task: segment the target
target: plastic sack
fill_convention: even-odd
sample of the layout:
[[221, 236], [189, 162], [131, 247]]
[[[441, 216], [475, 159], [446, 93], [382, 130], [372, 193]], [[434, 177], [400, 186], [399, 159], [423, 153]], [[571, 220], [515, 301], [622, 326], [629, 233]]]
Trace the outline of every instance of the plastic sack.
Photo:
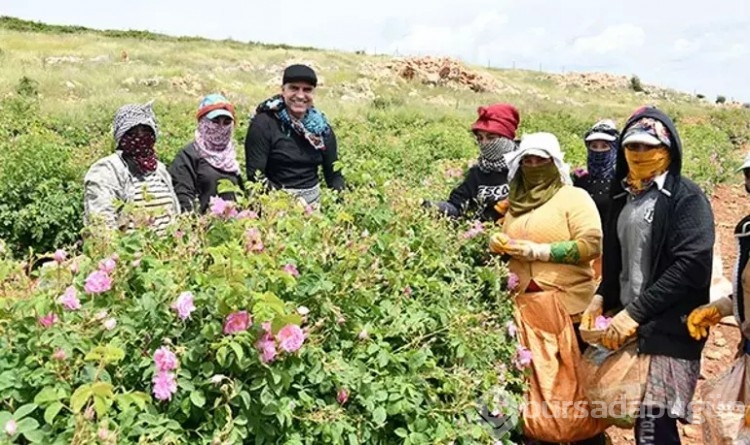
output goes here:
[[705, 445], [719, 445], [750, 444], [750, 429], [745, 424], [745, 405], [750, 403], [750, 356], [742, 352], [729, 369], [710, 381], [705, 382], [700, 391], [702, 402], [702, 421], [703, 441]]

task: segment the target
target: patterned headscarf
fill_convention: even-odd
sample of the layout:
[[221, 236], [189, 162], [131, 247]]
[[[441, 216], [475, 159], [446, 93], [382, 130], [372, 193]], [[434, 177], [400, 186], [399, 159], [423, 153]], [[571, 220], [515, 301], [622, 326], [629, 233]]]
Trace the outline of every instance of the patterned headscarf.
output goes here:
[[[598, 122], [585, 134], [584, 138], [587, 148], [587, 167], [589, 175], [594, 179], [598, 179], [611, 180], [614, 176], [617, 157], [617, 151], [619, 135], [614, 122], [610, 120], [603, 120]], [[590, 142], [600, 140], [607, 142], [610, 148], [607, 152], [595, 151], [590, 149]]]
[[[129, 104], [122, 107], [116, 113], [113, 124], [113, 133], [118, 149], [122, 150], [123, 156], [130, 164], [134, 164], [142, 173], [149, 173], [155, 171], [158, 164], [154, 149], [155, 142], [158, 135], [158, 127], [151, 102], [144, 104]], [[128, 131], [140, 125], [144, 125], [152, 129], [153, 133], [139, 136]]]
[[138, 125], [146, 125], [152, 128], [157, 139], [159, 133], [155, 115], [152, 108], [153, 100], [145, 104], [130, 104], [122, 106], [116, 113], [113, 123], [113, 133], [115, 141], [119, 146], [120, 140], [125, 133], [132, 128]]
[[200, 119], [195, 134], [195, 148], [200, 157], [205, 159], [212, 166], [220, 170], [231, 173], [239, 173], [239, 165], [236, 158], [236, 148], [232, 137], [234, 129], [234, 122], [227, 126], [214, 122], [206, 116]]
[[324, 139], [330, 133], [331, 129], [325, 115], [313, 107], [309, 108], [305, 115], [302, 119], [293, 118], [288, 112], [282, 95], [279, 94], [268, 99], [259, 105], [256, 109], [256, 113], [272, 111], [279, 120], [283, 123], [286, 128], [290, 128], [306, 139], [315, 149], [323, 151], [326, 149]]
[[505, 159], [505, 154], [509, 153], [516, 149], [517, 147], [514, 141], [505, 137], [499, 137], [480, 145], [480, 155], [478, 161], [478, 168], [485, 173], [498, 172], [508, 169]]

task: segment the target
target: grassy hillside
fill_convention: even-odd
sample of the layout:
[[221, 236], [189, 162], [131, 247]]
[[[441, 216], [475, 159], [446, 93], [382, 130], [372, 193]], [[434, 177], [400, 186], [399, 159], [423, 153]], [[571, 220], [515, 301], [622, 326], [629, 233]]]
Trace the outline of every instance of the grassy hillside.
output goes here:
[[[164, 135], [157, 146], [162, 160], [168, 163], [176, 151], [192, 138], [194, 109], [202, 94], [222, 90], [237, 106], [241, 117], [236, 137], [241, 143], [249, 116], [260, 101], [278, 91], [282, 69], [291, 62], [309, 63], [318, 71], [321, 81], [316, 104], [335, 122], [340, 141], [342, 166], [352, 185], [362, 184], [374, 175], [384, 180], [400, 180], [418, 196], [434, 198], [444, 195], [459, 178], [444, 177], [443, 172], [452, 167], [464, 168], [477, 154], [468, 130], [477, 106], [498, 101], [514, 102], [521, 112], [521, 132], [544, 130], [557, 134], [571, 164], [581, 165], [585, 151], [580, 137], [592, 122], [607, 116], [621, 123], [636, 106], [648, 102], [664, 108], [676, 118], [686, 144], [687, 172], [709, 188], [723, 179], [739, 159], [737, 151], [748, 139], [748, 110], [720, 108], [677, 92], [645, 85], [648, 94], [632, 92], [627, 79], [603, 75], [553, 75], [537, 72], [487, 69], [480, 67], [458, 67], [492, 84], [488, 91], [476, 92], [458, 82], [435, 82], [435, 70], [409, 81], [398, 74], [402, 63], [386, 57], [231, 41], [213, 41], [191, 37], [178, 38], [138, 31], [99, 31], [78, 27], [53, 26], [5, 17], [0, 20], [0, 112], [0, 181], [14, 183], [31, 174], [22, 167], [28, 165], [34, 175], [59, 176], [67, 182], [80, 180], [89, 164], [113, 150], [109, 127], [115, 109], [126, 102], [153, 100]], [[50, 197], [65, 224], [50, 223], [36, 213], [47, 209], [28, 209], [27, 195], [49, 196], [33, 184], [21, 184], [16, 191], [6, 190], [0, 208], [0, 234], [18, 250], [33, 246], [43, 249], [51, 248], [53, 242], [71, 242], [80, 219], [80, 188], [68, 183], [64, 196]], [[412, 66], [430, 68], [429, 62]], [[66, 233], [52, 240], [60, 230]]]

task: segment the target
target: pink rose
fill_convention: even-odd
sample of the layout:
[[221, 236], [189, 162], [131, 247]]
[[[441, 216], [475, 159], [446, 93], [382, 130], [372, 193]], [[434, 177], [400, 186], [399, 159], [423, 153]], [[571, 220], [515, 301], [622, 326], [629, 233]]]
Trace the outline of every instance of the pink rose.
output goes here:
[[518, 370], [522, 370], [530, 365], [532, 360], [532, 354], [530, 350], [521, 345], [517, 345], [517, 352], [516, 356], [514, 360], [515, 365]]
[[346, 403], [348, 401], [349, 393], [345, 388], [340, 388], [337, 394], [337, 402], [342, 405]]
[[102, 427], [98, 430], [97, 434], [98, 438], [103, 441], [105, 441], [107, 440], [109, 436], [109, 432], [107, 428], [106, 427]]
[[410, 297], [412, 294], [412, 290], [410, 286], [406, 286], [403, 290], [403, 292], [406, 297]]
[[159, 400], [163, 401], [167, 400], [171, 400], [173, 394], [177, 392], [177, 383], [175, 374], [170, 372], [158, 372], [153, 379], [153, 386], [154, 384], [153, 392], [154, 396]]
[[510, 272], [508, 276], [508, 278], [507, 287], [510, 292], [514, 292], [517, 290], [520, 283], [520, 280], [517, 274]]
[[227, 219], [236, 217], [239, 214], [236, 208], [236, 204], [232, 201], [226, 201], [219, 197], [215, 196], [210, 198], [210, 211], [212, 215], [222, 218]]
[[178, 367], [178, 360], [175, 354], [167, 348], [162, 346], [154, 352], [154, 361], [156, 368], [159, 372], [166, 372], [174, 370]]
[[44, 328], [48, 328], [55, 324], [59, 320], [58, 316], [54, 313], [51, 312], [41, 317], [37, 320]]
[[59, 361], [64, 361], [67, 357], [67, 356], [65, 352], [62, 348], [57, 348], [59, 349], [56, 349], [52, 356], [52, 359]]
[[190, 317], [190, 314], [196, 309], [194, 305], [194, 295], [190, 292], [182, 292], [178, 297], [171, 307], [173, 310], [177, 311], [179, 318], [183, 321]]
[[229, 314], [226, 318], [223, 330], [224, 334], [232, 334], [244, 331], [248, 329], [251, 326], [252, 322], [251, 318], [247, 311], [243, 310]]
[[63, 250], [61, 249], [57, 249], [54, 253], [53, 257], [55, 262], [59, 264], [65, 261], [67, 257], [67, 253]]
[[294, 352], [300, 349], [305, 339], [305, 335], [301, 328], [298, 325], [290, 324], [285, 326], [278, 332], [276, 336], [279, 342], [279, 345], [281, 349], [287, 352]]
[[598, 330], [606, 330], [609, 326], [612, 320], [612, 318], [611, 317], [607, 317], [600, 315], [595, 320], [595, 329]]
[[299, 277], [299, 273], [297, 267], [293, 264], [289, 263], [284, 266], [283, 271], [295, 277]]
[[260, 354], [260, 358], [261, 362], [265, 363], [269, 363], [274, 361], [277, 354], [276, 346], [273, 339], [269, 339], [264, 336], [264, 337], [257, 341], [255, 346], [259, 350]]
[[100, 261], [99, 266], [99, 270], [106, 273], [106, 274], [110, 274], [115, 271], [116, 265], [116, 260], [112, 257], [111, 257], [104, 260]]
[[245, 247], [248, 252], [262, 252], [264, 249], [264, 245], [262, 241], [260, 231], [256, 228], [249, 228], [245, 233]]
[[71, 273], [75, 275], [78, 274], [79, 270], [79, 267], [77, 263], [76, 262], [72, 262], [69, 266], [69, 269]]
[[84, 289], [86, 293], [93, 294], [98, 294], [106, 292], [110, 290], [112, 285], [112, 280], [107, 273], [101, 270], [93, 271], [86, 279]]
[[314, 212], [314, 208], [313, 206], [308, 204], [305, 208], [305, 213], [304, 211], [305, 216], [309, 216], [313, 214]]
[[63, 305], [66, 309], [71, 310], [77, 310], [81, 308], [80, 302], [77, 296], [77, 291], [74, 286], [70, 286], [66, 288], [66, 292], [58, 298], [58, 302]]

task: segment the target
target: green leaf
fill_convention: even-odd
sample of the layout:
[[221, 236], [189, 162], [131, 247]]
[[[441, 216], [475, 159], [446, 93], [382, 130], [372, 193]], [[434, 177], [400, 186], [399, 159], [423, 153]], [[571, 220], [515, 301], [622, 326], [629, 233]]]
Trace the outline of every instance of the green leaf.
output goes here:
[[227, 363], [227, 356], [228, 350], [226, 346], [221, 346], [218, 350], [216, 356], [216, 360], [219, 365], [223, 367], [226, 367]]
[[359, 445], [360, 443], [355, 433], [349, 433], [348, 438], [349, 444], [352, 445]]
[[108, 398], [114, 396], [112, 383], [104, 382], [100, 382], [93, 383], [92, 389], [92, 393], [97, 396], [104, 398]]
[[277, 332], [286, 325], [293, 324], [298, 326], [302, 324], [302, 318], [297, 314], [290, 314], [286, 315], [280, 315], [276, 316], [272, 322], [272, 331]]
[[48, 386], [43, 389], [35, 396], [34, 401], [37, 405], [44, 405], [49, 402], [53, 402], [62, 399], [64, 395], [63, 391], [54, 387]]
[[70, 402], [71, 408], [74, 413], [79, 413], [88, 400], [92, 393], [90, 385], [86, 384], [76, 389], [71, 398]]
[[0, 411], [0, 425], [5, 425], [5, 423], [9, 420], [13, 418], [12, 414], [10, 412], [6, 411]]
[[45, 441], [46, 437], [44, 433], [40, 430], [39, 429], [35, 429], [35, 430], [30, 431], [23, 434], [29, 442], [34, 443], [42, 443]]
[[205, 405], [206, 401], [205, 395], [204, 395], [203, 391], [199, 390], [198, 391], [194, 391], [190, 393], [190, 399], [193, 404], [194, 405], [199, 408], [201, 408]]
[[105, 349], [105, 353], [104, 358], [105, 362], [109, 364], [118, 362], [125, 358], [125, 354], [124, 350], [118, 347], [114, 346], [107, 346]]
[[408, 432], [406, 429], [402, 428], [397, 428], [394, 432], [397, 436], [402, 438], [406, 438], [408, 434]]
[[49, 405], [46, 409], [44, 413], [44, 419], [47, 424], [52, 425], [54, 421], [55, 417], [56, 417], [63, 407], [63, 403], [56, 401]]
[[96, 395], [94, 397], [94, 407], [97, 414], [98, 418], [104, 418], [109, 410], [112, 404], [112, 400]]
[[26, 404], [21, 406], [14, 412], [13, 416], [16, 421], [18, 421], [22, 419], [35, 410], [39, 406], [31, 402], [31, 404]]
[[39, 426], [38, 421], [33, 418], [25, 418], [17, 422], [17, 434], [24, 434], [31, 431], [36, 430]]
[[145, 409], [146, 404], [151, 402], [151, 397], [148, 393], [140, 392], [136, 391], [129, 394], [134, 402], [141, 410]]
[[378, 407], [374, 410], [373, 415], [373, 421], [377, 424], [381, 424], [385, 422], [387, 415], [385, 409], [382, 407]]
[[236, 362], [234, 363], [240, 363], [244, 357], [244, 355], [242, 347], [239, 343], [235, 342], [230, 342], [229, 345], [230, 347], [234, 352], [236, 356]]

